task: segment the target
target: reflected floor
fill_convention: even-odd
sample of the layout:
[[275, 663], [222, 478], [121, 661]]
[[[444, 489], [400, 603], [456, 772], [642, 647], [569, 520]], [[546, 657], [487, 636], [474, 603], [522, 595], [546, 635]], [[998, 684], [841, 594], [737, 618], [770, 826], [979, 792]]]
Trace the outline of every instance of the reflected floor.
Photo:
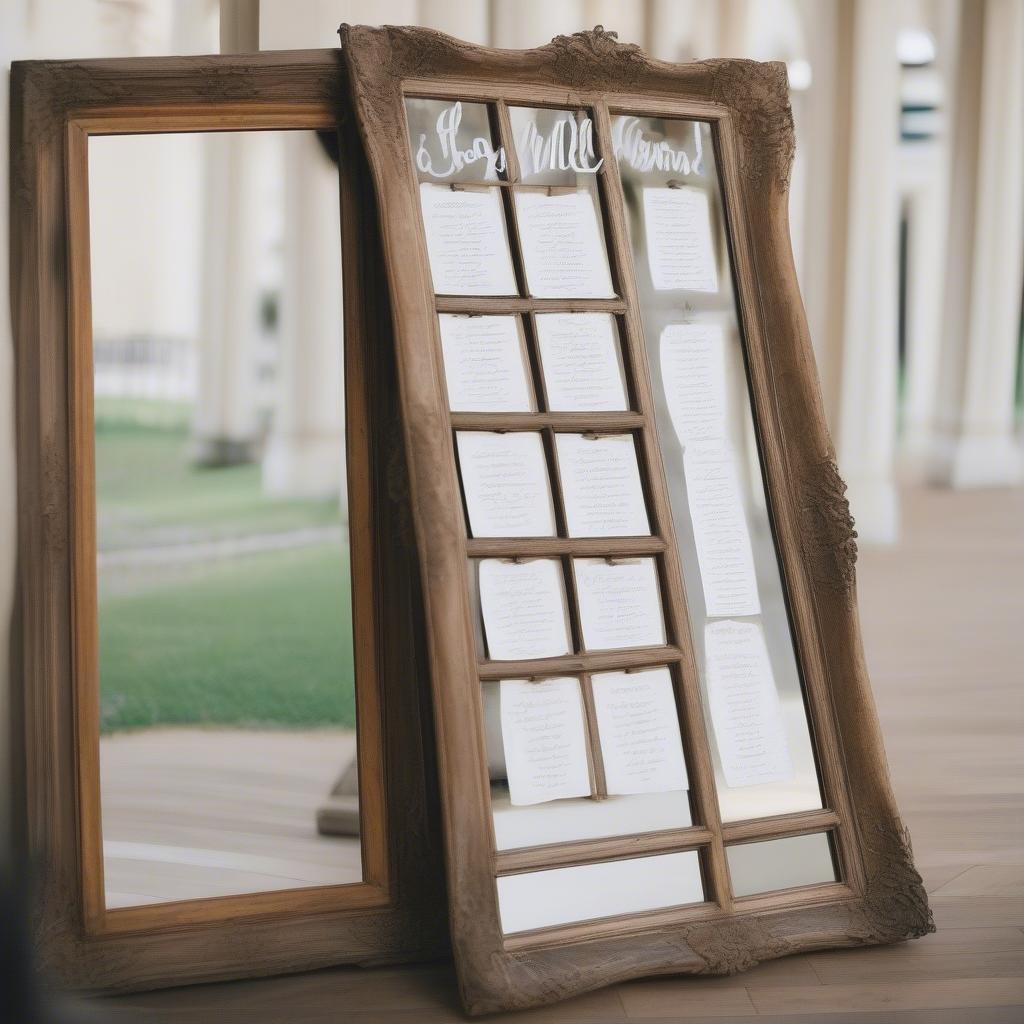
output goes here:
[[108, 907], [115, 907], [361, 881], [359, 838], [318, 835], [315, 815], [357, 750], [354, 730], [281, 731], [168, 728], [116, 734], [101, 738], [105, 881]]

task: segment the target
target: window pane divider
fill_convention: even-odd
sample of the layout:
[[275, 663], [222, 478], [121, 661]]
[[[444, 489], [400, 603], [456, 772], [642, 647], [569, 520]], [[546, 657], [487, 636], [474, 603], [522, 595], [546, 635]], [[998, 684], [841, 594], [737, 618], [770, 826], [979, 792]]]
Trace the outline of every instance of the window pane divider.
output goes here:
[[656, 832], [607, 837], [495, 851], [495, 873], [499, 876], [541, 870], [549, 868], [581, 865], [615, 859], [628, 859], [655, 853], [684, 852], [702, 848], [714, 839], [711, 831], [701, 826]]
[[455, 430], [535, 430], [550, 428], [557, 432], [624, 432], [645, 427], [645, 417], [635, 412], [525, 412], [454, 412], [450, 415], [452, 425]]
[[466, 541], [469, 557], [512, 558], [556, 557], [560, 556], [583, 557], [609, 557], [616, 558], [660, 554], [666, 549], [667, 543], [664, 539], [654, 536], [607, 538], [579, 538], [549, 537], [516, 539], [494, 538], [471, 538]]
[[478, 670], [481, 679], [486, 681], [537, 676], [577, 675], [583, 672], [615, 671], [635, 667], [650, 667], [675, 664], [683, 657], [682, 652], [677, 646], [665, 646], [583, 653], [519, 661], [498, 661], [486, 660], [479, 663]]
[[436, 312], [471, 315], [496, 315], [513, 313], [548, 312], [576, 313], [583, 312], [607, 312], [620, 315], [626, 312], [627, 304], [622, 298], [583, 299], [579, 298], [537, 298], [518, 296], [462, 296], [436, 295], [435, 300]]
[[833, 810], [823, 809], [726, 823], [722, 824], [722, 835], [726, 843], [748, 842], [779, 838], [785, 838], [831, 830], [839, 826], [839, 817]]

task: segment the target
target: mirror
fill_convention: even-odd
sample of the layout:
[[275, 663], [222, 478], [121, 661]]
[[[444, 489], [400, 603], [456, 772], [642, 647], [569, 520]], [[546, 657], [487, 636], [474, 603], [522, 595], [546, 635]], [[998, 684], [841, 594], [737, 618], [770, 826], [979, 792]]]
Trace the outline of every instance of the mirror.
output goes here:
[[831, 837], [829, 833], [816, 833], [728, 846], [726, 852], [734, 896], [738, 898], [797, 887], [835, 882], [838, 878]]
[[347, 508], [338, 176], [315, 132], [93, 136], [89, 142], [99, 655], [101, 808], [106, 908], [359, 882], [362, 877], [357, 783], [351, 574]]
[[754, 430], [719, 178], [709, 123], [619, 115], [612, 118], [612, 136], [623, 189], [663, 460], [682, 565], [692, 641], [697, 659], [721, 816], [727, 822], [818, 809], [824, 806]]

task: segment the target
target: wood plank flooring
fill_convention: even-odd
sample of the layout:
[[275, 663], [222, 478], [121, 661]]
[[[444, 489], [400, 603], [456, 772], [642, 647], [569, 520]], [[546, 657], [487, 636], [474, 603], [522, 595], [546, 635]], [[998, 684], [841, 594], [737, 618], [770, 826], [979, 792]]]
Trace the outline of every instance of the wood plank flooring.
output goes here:
[[[784, 959], [728, 979], [665, 978], [627, 983], [550, 1008], [491, 1019], [543, 1022], [669, 1022], [742, 1024], [769, 1019], [826, 1024], [1021, 1024], [1024, 1020], [1024, 700], [1024, 490], [965, 493], [914, 490], [905, 495], [905, 540], [897, 548], [862, 552], [859, 568], [860, 600], [869, 662], [896, 790], [932, 900], [939, 932], [920, 941], [892, 947], [821, 953]], [[212, 985], [123, 997], [94, 1006], [104, 1021], [290, 1024], [405, 1022], [420, 1024], [461, 1020], [450, 966], [444, 964], [401, 969], [335, 970], [262, 981]]]

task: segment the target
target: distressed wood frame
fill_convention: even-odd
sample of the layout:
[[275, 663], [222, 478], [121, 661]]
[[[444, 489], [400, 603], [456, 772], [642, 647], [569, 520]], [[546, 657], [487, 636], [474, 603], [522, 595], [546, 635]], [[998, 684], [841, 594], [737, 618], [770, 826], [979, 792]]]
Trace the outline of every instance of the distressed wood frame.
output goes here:
[[[663, 973], [726, 974], [787, 953], [897, 941], [933, 930], [928, 904], [892, 794], [863, 656], [855, 599], [856, 536], [828, 434], [788, 236], [787, 195], [795, 142], [784, 65], [724, 59], [677, 65], [654, 60], [599, 28], [521, 52], [482, 48], [427, 29], [343, 26], [341, 32], [355, 111], [376, 186], [397, 346], [398, 373], [427, 620], [441, 778], [453, 942], [464, 1006], [472, 1013], [534, 1006], [628, 978]], [[582, 654], [522, 664], [477, 662], [465, 575], [466, 558], [478, 554], [508, 554], [500, 542], [467, 540], [452, 444], [452, 429], [488, 419], [448, 413], [435, 311], [528, 312], [549, 307], [536, 299], [435, 299], [426, 255], [414, 169], [408, 147], [404, 97], [411, 94], [496, 103], [502, 121], [505, 102], [594, 110], [599, 129], [609, 110], [710, 120], [716, 143], [755, 424], [829, 811], [720, 825], [716, 808], [703, 807], [703, 825], [666, 838], [663, 834], [497, 853], [493, 847], [479, 680], [542, 673], [583, 673], [605, 666], [606, 656]], [[706, 848], [713, 896], [707, 903], [502, 937], [496, 902], [496, 874], [661, 850]], [[836, 834], [842, 882], [733, 901], [722, 844], [826, 829]], [[589, 542], [544, 539], [516, 545], [516, 554], [584, 554]], [[581, 427], [566, 414], [530, 415], [533, 429]], [[624, 226], [620, 197], [606, 196], [612, 236]], [[608, 310], [630, 316], [628, 283], [621, 302]], [[672, 650], [671, 657], [687, 672], [687, 650]], [[648, 655], [663, 664], [666, 648]], [[516, 429], [507, 415], [499, 429]]]
[[[340, 51], [324, 50], [242, 56], [15, 63], [12, 74], [11, 266], [16, 355], [19, 557], [11, 674], [16, 840], [35, 881], [33, 932], [42, 967], [66, 985], [85, 990], [127, 990], [308, 969], [342, 963], [393, 962], [436, 954], [445, 948], [439, 838], [432, 833], [432, 770], [421, 620], [416, 603], [416, 569], [405, 503], [404, 459], [397, 430], [389, 322], [372, 191], [350, 115]], [[346, 402], [364, 877], [362, 883], [105, 910], [98, 770], [98, 704], [87, 153], [90, 134], [307, 129], [339, 132], [346, 351]]]

